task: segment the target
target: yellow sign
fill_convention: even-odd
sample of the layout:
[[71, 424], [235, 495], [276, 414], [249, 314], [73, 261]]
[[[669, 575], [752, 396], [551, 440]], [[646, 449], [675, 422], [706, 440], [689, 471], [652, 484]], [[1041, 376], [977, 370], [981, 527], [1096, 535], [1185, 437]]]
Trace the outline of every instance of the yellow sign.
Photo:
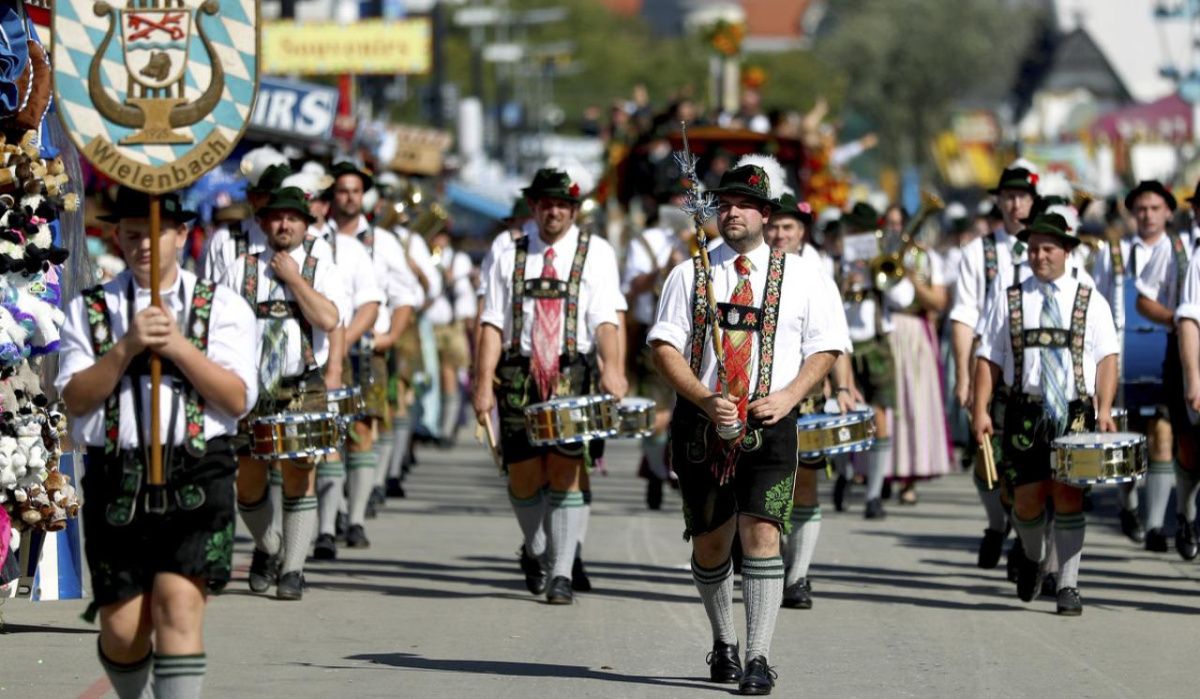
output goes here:
[[276, 21], [265, 23], [262, 32], [262, 67], [264, 73], [277, 75], [292, 74], [314, 75], [337, 74], [421, 74], [429, 72], [431, 60], [431, 26], [427, 17], [401, 20], [361, 20], [348, 26], [331, 22], [309, 23], [296, 23], [292, 21]]

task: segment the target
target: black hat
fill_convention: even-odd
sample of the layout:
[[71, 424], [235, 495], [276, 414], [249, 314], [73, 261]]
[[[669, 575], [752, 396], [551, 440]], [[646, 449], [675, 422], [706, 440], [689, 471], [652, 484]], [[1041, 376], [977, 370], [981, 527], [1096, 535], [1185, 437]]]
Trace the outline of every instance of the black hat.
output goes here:
[[268, 202], [257, 211], [260, 216], [268, 212], [290, 210], [299, 212], [311, 224], [315, 220], [309, 211], [308, 200], [303, 191], [298, 187], [284, 187], [271, 192]]
[[811, 207], [807, 202], [798, 202], [795, 196], [789, 193], [785, 193], [778, 200], [778, 210], [772, 215], [790, 216], [797, 219], [807, 227], [812, 225], [814, 219]]
[[1059, 214], [1051, 213], [1036, 216], [1017, 236], [1023, 242], [1027, 242], [1031, 235], [1037, 233], [1050, 235], [1058, 238], [1068, 249], [1072, 249], [1081, 242], [1076, 233], [1068, 225], [1064, 217]]
[[881, 224], [880, 216], [877, 210], [870, 205], [864, 202], [859, 202], [854, 205], [849, 213], [842, 216], [840, 220], [843, 226], [860, 231], [871, 231], [879, 228]]
[[[118, 191], [115, 204], [113, 208], [113, 213], [96, 217], [103, 222], [118, 223], [121, 219], [134, 218], [150, 218], [150, 195], [121, 185]], [[158, 195], [160, 216], [165, 219], [170, 219], [178, 223], [185, 223], [197, 217], [195, 212], [184, 210], [178, 193], [172, 192]]]
[[1132, 212], [1134, 202], [1141, 195], [1147, 192], [1157, 194], [1165, 200], [1169, 210], [1173, 212], [1177, 207], [1177, 201], [1173, 195], [1160, 181], [1154, 180], [1146, 180], [1140, 182], [1126, 197], [1124, 201], [1125, 207], [1128, 211]]
[[371, 175], [347, 161], [341, 161], [333, 165], [329, 174], [335, 181], [344, 175], [356, 175], [361, 179], [364, 192], [372, 188], [374, 184], [374, 180]]
[[292, 168], [285, 164], [276, 164], [267, 167], [260, 176], [256, 184], [247, 187], [247, 193], [267, 194], [280, 187], [283, 180], [293, 174]]
[[1039, 178], [1038, 174], [1034, 173], [1023, 167], [1014, 167], [1003, 171], [996, 187], [988, 190], [990, 194], [997, 195], [1002, 190], [1008, 189], [1025, 191], [1036, 197]]
[[1200, 202], [1200, 181], [1198, 181], [1196, 187], [1192, 196], [1187, 198], [1186, 201], [1193, 204]]
[[563, 171], [544, 167], [536, 172], [531, 184], [523, 189], [522, 193], [529, 199], [534, 200], [541, 198], [546, 198], [562, 200], [577, 203], [581, 201], [581, 193], [579, 185], [571, 181], [570, 175]]
[[528, 201], [525, 197], [518, 197], [514, 200], [511, 212], [506, 220], [510, 221], [514, 221], [522, 219], [531, 218], [532, 214]]
[[764, 169], [756, 165], [748, 164], [727, 171], [722, 175], [719, 186], [709, 191], [717, 195], [742, 195], [759, 201], [775, 210], [780, 209], [780, 204], [770, 197], [770, 184], [769, 177]]

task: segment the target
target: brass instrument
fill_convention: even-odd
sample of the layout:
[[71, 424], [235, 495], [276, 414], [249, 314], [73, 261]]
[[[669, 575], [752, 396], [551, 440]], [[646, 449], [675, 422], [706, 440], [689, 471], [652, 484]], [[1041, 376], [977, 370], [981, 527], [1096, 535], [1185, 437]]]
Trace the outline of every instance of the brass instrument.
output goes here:
[[[869, 275], [875, 289], [881, 292], [889, 291], [902, 281], [909, 273], [927, 283], [931, 276], [928, 247], [916, 240], [916, 235], [929, 217], [943, 210], [946, 206], [938, 196], [930, 192], [923, 192], [919, 209], [909, 220], [900, 234], [898, 241], [885, 241], [883, 231], [877, 231], [880, 254], [871, 260], [869, 267]], [[888, 246], [896, 242], [900, 243], [898, 248], [889, 250]]]
[[428, 240], [444, 229], [450, 217], [448, 213], [440, 203], [434, 201], [408, 225], [409, 229]]

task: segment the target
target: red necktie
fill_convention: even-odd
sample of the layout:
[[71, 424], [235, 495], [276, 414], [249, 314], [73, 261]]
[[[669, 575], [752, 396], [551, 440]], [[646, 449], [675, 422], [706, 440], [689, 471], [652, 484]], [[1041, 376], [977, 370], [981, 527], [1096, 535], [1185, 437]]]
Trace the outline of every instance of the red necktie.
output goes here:
[[[750, 380], [749, 371], [753, 342], [750, 332], [743, 330], [726, 330], [723, 336], [723, 344], [726, 372], [726, 386], [717, 388], [727, 390], [730, 398], [737, 404], [739, 418], [744, 424], [746, 420]], [[751, 267], [749, 259], [743, 255], [739, 255], [735, 260], [734, 266], [738, 275], [738, 279], [728, 303], [750, 307], [753, 303], [753, 293], [749, 277]]]
[[[559, 376], [560, 362], [560, 351], [562, 299], [535, 299], [534, 322], [532, 336], [532, 351], [531, 370], [543, 402], [550, 399]], [[545, 279], [558, 279], [553, 264], [555, 254], [553, 249], [547, 248], [544, 254], [544, 265], [541, 277]]]

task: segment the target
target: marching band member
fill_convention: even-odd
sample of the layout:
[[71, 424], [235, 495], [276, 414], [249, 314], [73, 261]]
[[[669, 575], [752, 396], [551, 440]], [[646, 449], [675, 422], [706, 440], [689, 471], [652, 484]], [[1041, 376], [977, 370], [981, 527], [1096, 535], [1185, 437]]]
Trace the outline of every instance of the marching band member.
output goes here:
[[[796, 469], [796, 482], [790, 519], [784, 528], [787, 534], [784, 544], [785, 582], [782, 605], [791, 608], [808, 609], [812, 608], [811, 587], [808, 572], [819, 536], [822, 518], [817, 489], [818, 474], [826, 466], [826, 459], [822, 458], [812, 462], [798, 461]], [[796, 255], [824, 268], [822, 259], [808, 240], [808, 231], [814, 221], [808, 202], [798, 202], [792, 194], [786, 192], [777, 200], [779, 209], [770, 215], [763, 239], [772, 248]], [[833, 393], [843, 414], [856, 408], [852, 389], [853, 373], [849, 359], [851, 348], [848, 344], [837, 358], [831, 376], [835, 377]], [[825, 403], [824, 393], [817, 391], [800, 403], [800, 414], [819, 412]], [[825, 274], [827, 292], [832, 297], [838, 297], [837, 285], [831, 274]]]
[[[525, 430], [523, 408], [529, 404], [562, 397], [593, 393], [597, 388], [620, 399], [627, 390], [619, 355], [618, 321], [614, 290], [619, 287], [615, 255], [605, 240], [574, 224], [579, 209], [580, 189], [563, 171], [541, 169], [524, 191], [534, 213], [537, 231], [522, 238], [515, 247], [499, 255], [489, 272], [482, 314], [473, 401], [479, 422], [489, 421], [492, 408], [499, 408], [499, 438], [508, 479], [510, 499], [525, 539], [519, 556], [528, 589], [535, 595], [545, 591], [549, 604], [570, 604], [573, 600], [571, 573], [583, 522], [582, 467], [590, 457], [586, 448], [531, 447]], [[543, 525], [544, 520], [550, 528], [549, 547]]]
[[338, 162], [330, 170], [333, 181], [330, 214], [324, 233], [334, 251], [342, 250], [342, 240], [357, 240], [364, 249], [369, 266], [353, 268], [356, 275], [372, 274], [386, 297], [372, 323], [357, 315], [346, 330], [346, 352], [352, 372], [346, 381], [354, 381], [362, 389], [367, 415], [353, 423], [353, 433], [348, 441], [347, 496], [348, 522], [345, 545], [352, 548], [364, 548], [370, 545], [364, 529], [367, 508], [381, 468], [386, 472], [387, 455], [382, 453], [384, 445], [377, 444], [376, 434], [389, 435], [388, 374], [387, 352], [393, 347], [409, 322], [420, 292], [406, 264], [406, 254], [394, 234], [371, 224], [363, 213], [363, 196], [373, 185], [372, 177], [349, 162]]
[[1067, 258], [1079, 240], [1058, 213], [1037, 216], [1018, 236], [1025, 243], [1033, 276], [1011, 287], [989, 307], [982, 328], [974, 378], [973, 427], [977, 441], [991, 440], [994, 429], [988, 406], [999, 379], [1012, 388], [1005, 416], [1003, 462], [1014, 491], [1013, 516], [1025, 552], [1017, 571], [1017, 593], [1022, 601], [1031, 601], [1042, 588], [1042, 563], [1046, 555], [1047, 497], [1054, 498], [1054, 540], [1060, 562], [1058, 568], [1057, 613], [1073, 617], [1083, 613], [1078, 588], [1078, 571], [1084, 538], [1083, 489], [1051, 480], [1051, 442], [1067, 432], [1116, 431], [1111, 415], [1119, 344], [1109, 305], [1100, 295], [1068, 273]]
[[460, 417], [462, 392], [459, 376], [461, 370], [469, 367], [470, 361], [469, 337], [474, 337], [474, 330], [468, 326], [475, 321], [477, 304], [475, 293], [471, 280], [473, 265], [465, 252], [455, 249], [450, 232], [444, 229], [434, 235], [431, 241], [435, 266], [443, 279], [443, 292], [436, 296], [425, 312], [432, 325], [437, 345], [442, 389], [440, 432], [442, 442], [446, 447], [454, 444]]
[[[350, 305], [344, 297], [346, 285], [331, 256], [319, 256], [314, 252], [318, 240], [306, 234], [312, 219], [302, 190], [291, 187], [276, 190], [258, 211], [259, 223], [268, 241], [270, 252], [244, 254], [219, 282], [241, 294], [256, 309], [257, 325], [259, 399], [252, 414], [264, 417], [284, 411], [323, 412], [327, 410], [324, 370], [329, 354], [328, 334], [340, 325], [340, 309]], [[315, 529], [317, 512], [315, 460], [281, 460], [283, 496], [282, 537], [270, 529], [273, 508], [267, 496], [268, 462], [257, 460], [239, 449], [238, 508], [255, 543], [249, 574], [251, 591], [263, 592], [277, 579], [277, 598], [299, 600], [303, 593], [303, 564]]]
[[[956, 376], [955, 382], [956, 398], [971, 413], [973, 350], [979, 324], [997, 298], [1017, 280], [1017, 269], [1025, 257], [1025, 244], [1017, 238], [1036, 201], [1038, 176], [1028, 168], [1015, 163], [1002, 172], [998, 185], [988, 192], [993, 195], [1002, 218], [1002, 225], [963, 247], [954, 292], [954, 304], [950, 311], [951, 337]], [[979, 546], [978, 567], [990, 570], [997, 565], [1011, 526], [999, 483], [988, 488], [982, 457], [976, 455], [973, 480], [989, 521]], [[992, 397], [993, 415], [1002, 415], [1007, 392], [997, 389]]]
[[[1193, 560], [1197, 555], [1197, 541], [1200, 536], [1200, 527], [1197, 523], [1197, 497], [1200, 492], [1200, 473], [1197, 468], [1200, 459], [1197, 453], [1197, 431], [1195, 414], [1200, 413], [1200, 255], [1193, 255], [1189, 263], [1175, 316], [1177, 325], [1179, 356], [1184, 380], [1186, 425], [1174, 420], [1181, 460], [1176, 470], [1176, 492], [1177, 530], [1175, 540], [1176, 549], [1185, 560]], [[1198, 201], [1195, 195], [1190, 201], [1196, 206]]]
[[[149, 203], [147, 196], [122, 187], [113, 215], [100, 218], [118, 224], [116, 239], [128, 268], [107, 284], [86, 290], [67, 306], [55, 385], [67, 407], [74, 443], [87, 449], [87, 469], [81, 484], [87, 503], [82, 511], [88, 534], [84, 545], [91, 573], [93, 601], [87, 614], [100, 613], [99, 659], [115, 691], [122, 697], [148, 696], [151, 672], [156, 696], [199, 697], [206, 669], [203, 629], [206, 583], [230, 579], [234, 537], [233, 487], [236, 465], [231, 442], [238, 419], [254, 405], [258, 392], [254, 361], [244, 342], [254, 331], [253, 313], [237, 295], [178, 267], [178, 254], [187, 243], [187, 222], [196, 215], [183, 209], [177, 194], [160, 195], [162, 258], [157, 278], [151, 278]], [[152, 511], [144, 476], [149, 466], [149, 350], [161, 356], [163, 368], [159, 406], [166, 478], [166, 510]], [[150, 306], [150, 285], [160, 287], [162, 307]]]
[[632, 236], [626, 253], [622, 281], [622, 292], [632, 310], [627, 328], [630, 353], [627, 363], [628, 372], [638, 382], [636, 395], [655, 401], [654, 434], [642, 439], [642, 459], [639, 474], [647, 480], [646, 503], [649, 510], [661, 509], [664, 483], [672, 480], [667, 455], [667, 429], [674, 395], [654, 370], [651, 350], [644, 341], [654, 321], [654, 314], [666, 275], [677, 264], [687, 257], [678, 228], [691, 226], [691, 218], [680, 209], [685, 191], [676, 181], [662, 197], [665, 201], [658, 208], [656, 224]]
[[[667, 279], [649, 340], [654, 349], [656, 365], [678, 395], [671, 426], [672, 459], [679, 478], [684, 506], [685, 536], [692, 540], [694, 578], [713, 629], [710, 679], [719, 682], [738, 682], [742, 694], [768, 694], [774, 685], [774, 671], [768, 666], [769, 647], [784, 589], [784, 566], [780, 553], [779, 531], [789, 520], [795, 486], [797, 405], [818, 386], [848, 342], [836, 300], [810, 283], [820, 269], [806, 260], [767, 248], [762, 237], [765, 224], [777, 205], [770, 197], [769, 177], [760, 166], [748, 165], [727, 170], [715, 192], [720, 198], [718, 223], [724, 243], [711, 250], [713, 274], [710, 282], [697, 257], [676, 267]], [[733, 616], [733, 572], [731, 549], [735, 535], [740, 537], [744, 553], [742, 590], [747, 610], [746, 668], [743, 673]], [[719, 370], [708, 327], [711, 321], [704, 284], [712, 283], [720, 305], [724, 362]], [[729, 442], [717, 435], [715, 426], [727, 426], [741, 420], [743, 430]]]
[[278, 189], [285, 178], [293, 174], [285, 157], [267, 145], [249, 152], [241, 160], [241, 170], [247, 179], [246, 196], [252, 215], [244, 220], [219, 227], [212, 234], [206, 246], [201, 267], [202, 274], [210, 279], [219, 280], [225, 277], [242, 254], [259, 254], [267, 248], [266, 238], [254, 214], [264, 205], [274, 190]]

